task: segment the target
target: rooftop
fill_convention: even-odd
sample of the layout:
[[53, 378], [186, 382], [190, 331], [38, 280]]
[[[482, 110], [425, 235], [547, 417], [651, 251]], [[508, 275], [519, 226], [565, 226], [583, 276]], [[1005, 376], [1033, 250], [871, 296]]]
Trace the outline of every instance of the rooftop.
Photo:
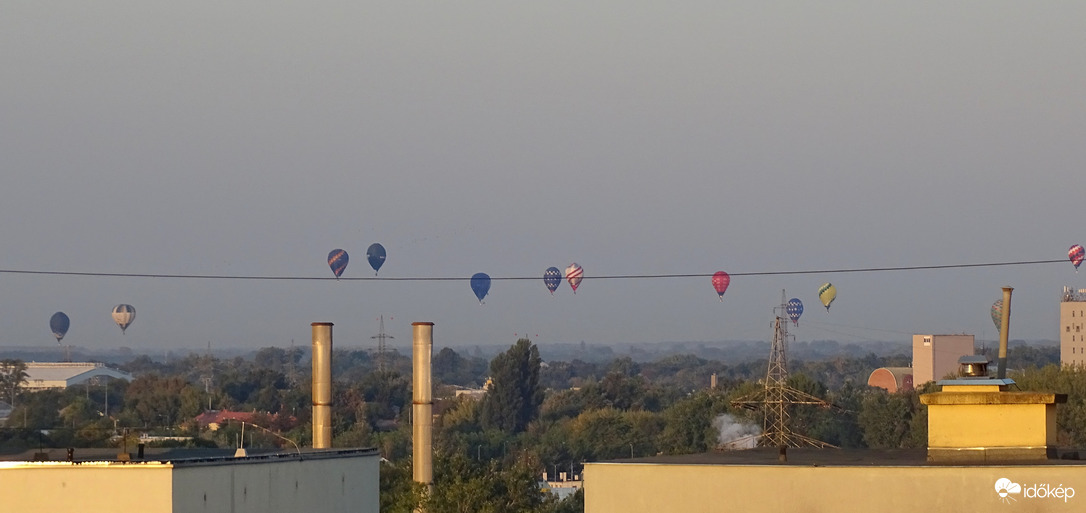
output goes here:
[[993, 466], [1086, 465], [1086, 460], [1078, 460], [1079, 452], [1072, 449], [1061, 450], [1058, 459], [1040, 460], [1013, 464], [955, 465], [927, 462], [927, 448], [909, 449], [836, 449], [788, 448], [786, 462], [779, 461], [777, 448], [757, 448], [748, 450], [724, 451], [684, 455], [672, 455], [618, 460], [600, 463], [668, 465], [718, 465], [741, 466], [800, 466], [823, 467], [839, 466], [904, 467], [927, 466], [935, 467], [958, 466]]

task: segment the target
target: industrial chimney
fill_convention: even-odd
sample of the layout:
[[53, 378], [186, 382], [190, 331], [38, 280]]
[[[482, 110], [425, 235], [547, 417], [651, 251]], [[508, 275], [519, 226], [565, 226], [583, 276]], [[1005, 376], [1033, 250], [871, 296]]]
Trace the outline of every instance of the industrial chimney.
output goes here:
[[433, 341], [432, 336], [433, 322], [414, 322], [413, 327], [413, 416], [413, 481], [426, 485], [432, 489], [433, 483], [432, 460], [432, 390], [431, 367]]
[[312, 332], [312, 448], [324, 449], [331, 448], [332, 433], [331, 412], [333, 399], [332, 394], [331, 365], [332, 343], [332, 323], [324, 322], [311, 323]]

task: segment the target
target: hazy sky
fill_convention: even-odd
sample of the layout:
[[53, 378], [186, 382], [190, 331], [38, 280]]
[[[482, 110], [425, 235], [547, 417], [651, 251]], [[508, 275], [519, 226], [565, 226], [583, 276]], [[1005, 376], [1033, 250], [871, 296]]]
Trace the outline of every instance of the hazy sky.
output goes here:
[[[465, 281], [261, 281], [122, 278], [0, 274], [0, 345], [55, 345], [47, 319], [61, 309], [73, 320], [66, 342], [91, 349], [127, 345], [137, 349], [308, 344], [311, 321], [334, 321], [337, 347], [370, 346], [381, 314], [397, 343], [409, 342], [411, 321], [431, 321], [437, 345], [509, 344], [525, 332], [538, 343], [763, 340], [771, 337], [772, 310], [784, 289], [807, 304], [796, 339], [906, 340], [910, 333], [970, 333], [995, 339], [989, 308], [1004, 284], [1014, 286], [1012, 338], [1057, 339], [1058, 301], [1063, 285], [1086, 288], [1086, 277], [1067, 262], [1017, 267], [735, 278], [722, 304], [706, 278], [592, 280], [600, 275], [779, 271], [1063, 259], [1072, 243], [1086, 243], [1082, 219], [1086, 177], [1086, 2], [680, 2], [344, 2], [159, 2], [103, 0], [95, 2], [7, 1], [0, 8], [0, 270], [331, 277], [325, 257], [332, 248], [346, 248], [352, 259], [344, 277], [372, 276], [364, 250], [379, 241], [389, 250], [381, 277], [464, 277]], [[478, 271], [496, 277], [533, 276], [576, 261], [587, 276], [575, 296], [566, 284], [552, 297], [540, 281], [495, 281], [484, 306], [477, 302], [465, 279]], [[131, 303], [139, 315], [124, 337], [108, 316], [116, 303]], [[826, 280], [838, 286], [838, 300], [827, 313], [815, 293]]]

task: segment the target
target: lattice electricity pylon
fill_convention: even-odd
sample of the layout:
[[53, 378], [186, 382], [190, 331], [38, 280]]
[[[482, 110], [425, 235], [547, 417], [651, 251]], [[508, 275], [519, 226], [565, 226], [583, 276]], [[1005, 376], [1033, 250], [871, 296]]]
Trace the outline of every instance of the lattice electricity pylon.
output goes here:
[[774, 309], [776, 314], [775, 331], [763, 390], [731, 402], [732, 406], [752, 410], [760, 408], [764, 411], [763, 432], [756, 445], [770, 447], [804, 447], [837, 448], [832, 445], [795, 432], [790, 427], [790, 407], [794, 405], [816, 405], [827, 408], [836, 407], [824, 400], [788, 386], [787, 358], [786, 353], [788, 336], [787, 329], [787, 322], [783, 317], [787, 307], [782, 290], [782, 303], [779, 308]]
[[385, 332], [383, 320], [383, 315], [380, 316], [379, 334], [370, 338], [378, 340], [377, 354], [378, 366], [378, 370], [382, 372], [386, 371], [386, 351], [387, 349], [385, 339], [394, 339], [395, 337], [391, 335], [387, 335]]

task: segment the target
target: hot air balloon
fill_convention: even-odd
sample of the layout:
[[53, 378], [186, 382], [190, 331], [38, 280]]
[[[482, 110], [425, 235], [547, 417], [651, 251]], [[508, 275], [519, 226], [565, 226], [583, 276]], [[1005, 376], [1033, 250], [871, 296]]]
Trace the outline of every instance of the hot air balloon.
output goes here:
[[1068, 253], [1069, 258], [1075, 268], [1076, 272], [1086, 256], [1086, 250], [1080, 245], [1076, 244], [1071, 246]]
[[370, 245], [367, 251], [367, 258], [376, 275], [386, 259], [386, 252], [384, 247], [380, 243], [375, 243]]
[[792, 298], [787, 302], [786, 311], [787, 314], [794, 324], [798, 326], [798, 321], [804, 310], [802, 301], [797, 298]]
[[722, 303], [723, 297], [730, 283], [730, 277], [725, 271], [717, 271], [712, 278], [712, 284], [718, 295]]
[[576, 263], [572, 263], [565, 271], [565, 276], [575, 294], [583, 276], [583, 268]]
[[835, 299], [837, 294], [836, 288], [830, 283], [823, 283], [818, 290], [818, 296], [820, 300], [828, 312], [830, 306]]
[[485, 296], [487, 295], [491, 285], [491, 277], [485, 273], [476, 273], [471, 277], [470, 284], [471, 288], [479, 300], [481, 305]]
[[991, 306], [990, 312], [992, 320], [995, 325], [997, 332], [1001, 332], [1002, 322], [1003, 300], [999, 299]]
[[560, 285], [562, 278], [562, 272], [556, 267], [549, 267], [544, 271], [543, 280], [545, 285], [552, 295]]
[[332, 271], [337, 279], [341, 276], [348, 264], [349, 256], [345, 250], [341, 249], [333, 249], [328, 255], [328, 263]]
[[64, 312], [55, 312], [50, 319], [50, 327], [59, 344], [66, 334], [70, 325], [70, 319]]
[[134, 321], [136, 313], [133, 306], [125, 304], [121, 304], [114, 307], [112, 311], [112, 317], [114, 321], [122, 330], [123, 335], [128, 326]]

